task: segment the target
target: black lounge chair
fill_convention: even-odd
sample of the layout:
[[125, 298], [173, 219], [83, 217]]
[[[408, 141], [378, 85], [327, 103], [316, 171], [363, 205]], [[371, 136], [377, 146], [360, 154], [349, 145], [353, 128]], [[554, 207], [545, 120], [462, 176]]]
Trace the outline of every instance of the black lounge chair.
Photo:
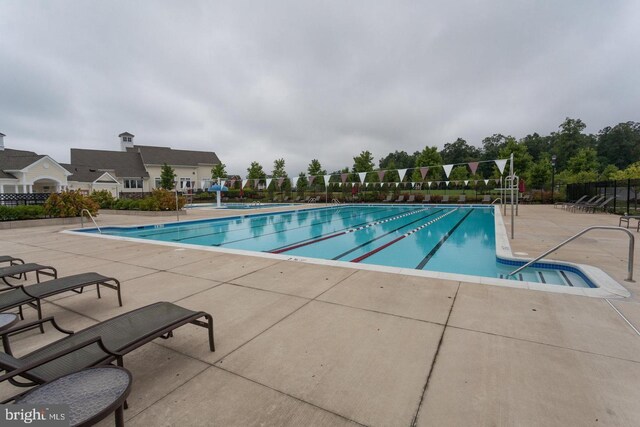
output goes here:
[[[5, 353], [0, 352], [0, 367], [12, 375], [10, 381], [13, 385], [26, 387], [51, 381], [62, 376], [88, 367], [107, 364], [116, 361], [119, 366], [123, 366], [123, 357], [130, 352], [157, 338], [167, 339], [173, 336], [173, 331], [179, 327], [189, 323], [208, 329], [209, 346], [211, 351], [215, 352], [212, 316], [204, 311], [195, 312], [167, 302], [159, 302], [131, 311], [89, 327], [76, 333], [61, 328], [51, 317], [17, 326], [1, 332]], [[19, 358], [13, 356], [9, 342], [9, 336], [32, 329], [49, 321], [58, 331], [70, 335]], [[16, 376], [26, 379], [29, 383], [15, 381]], [[197, 320], [204, 317], [207, 321]]]
[[26, 263], [22, 259], [11, 256], [5, 255], [1, 255], [0, 258], [0, 263], [6, 263], [6, 262], [10, 263], [10, 265], [22, 264]]
[[40, 284], [40, 275], [44, 275], [57, 278], [57, 271], [54, 267], [31, 263], [27, 263], [25, 264], [16, 264], [0, 268], [0, 277], [7, 285], [12, 286], [6, 279], [10, 277], [18, 280], [22, 274], [26, 280], [26, 273], [35, 272], [37, 281]]
[[[24, 319], [22, 308], [23, 305], [27, 304], [36, 309], [38, 313], [38, 318], [42, 320], [41, 299], [62, 293], [72, 291], [80, 294], [86, 286], [96, 285], [98, 298], [101, 298], [100, 289], [101, 285], [117, 291], [119, 305], [122, 306], [120, 283], [117, 279], [104, 276], [94, 272], [90, 272], [55, 279], [40, 283], [27, 286], [21, 285], [8, 288], [0, 289], [0, 312], [17, 307], [19, 307], [20, 318]], [[40, 331], [44, 332], [42, 326]]]
[[415, 195], [409, 195], [406, 201], [406, 203], [415, 203]]

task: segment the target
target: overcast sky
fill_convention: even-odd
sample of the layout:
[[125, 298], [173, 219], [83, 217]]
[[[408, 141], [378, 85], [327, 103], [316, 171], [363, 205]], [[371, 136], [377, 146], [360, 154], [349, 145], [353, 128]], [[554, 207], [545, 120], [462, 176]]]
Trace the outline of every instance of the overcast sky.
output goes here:
[[545, 135], [556, 130], [565, 117], [582, 118], [590, 132], [628, 120], [640, 121], [640, 2], [636, 0], [426, 1], [159, 1], [55, 1], [1, 0], [0, 5], [0, 132], [6, 134], [5, 146], [50, 155], [60, 162], [69, 161], [69, 148], [119, 149], [117, 134], [127, 130], [136, 135], [135, 144], [215, 151], [227, 166], [227, 172], [244, 175], [251, 160], [258, 160], [270, 173], [274, 159], [284, 157], [289, 175], [297, 175], [316, 157], [329, 172], [353, 164], [352, 158], [364, 150], [371, 151], [377, 160], [394, 150], [417, 151], [426, 145], [439, 147], [460, 137], [479, 147], [483, 138], [496, 132], [521, 137], [536, 131]]

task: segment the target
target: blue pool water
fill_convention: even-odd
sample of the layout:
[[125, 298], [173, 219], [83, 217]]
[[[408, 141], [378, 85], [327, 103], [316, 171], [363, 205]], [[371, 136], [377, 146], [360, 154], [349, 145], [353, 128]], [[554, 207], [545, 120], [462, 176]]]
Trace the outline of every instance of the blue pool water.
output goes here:
[[[135, 227], [102, 227], [103, 234], [158, 241], [274, 253], [296, 257], [309, 257], [348, 262], [499, 278], [504, 278], [522, 262], [501, 260], [496, 257], [494, 208], [487, 206], [451, 206], [415, 205], [397, 206], [375, 205], [345, 205], [333, 207], [156, 225]], [[568, 286], [589, 287], [593, 286], [579, 270], [569, 266], [561, 268], [553, 265], [540, 263], [509, 279], [529, 281]]]

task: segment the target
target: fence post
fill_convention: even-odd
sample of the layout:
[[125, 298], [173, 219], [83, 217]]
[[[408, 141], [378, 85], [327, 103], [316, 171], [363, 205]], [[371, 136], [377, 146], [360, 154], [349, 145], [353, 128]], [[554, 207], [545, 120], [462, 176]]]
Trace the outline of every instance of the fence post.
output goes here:
[[628, 179], [627, 182], [627, 201], [626, 212], [629, 213], [630, 209], [630, 195], [631, 179]]
[[614, 187], [614, 191], [613, 208], [613, 212], [615, 215], [616, 211], [617, 193], [617, 182], [615, 179], [613, 182]]

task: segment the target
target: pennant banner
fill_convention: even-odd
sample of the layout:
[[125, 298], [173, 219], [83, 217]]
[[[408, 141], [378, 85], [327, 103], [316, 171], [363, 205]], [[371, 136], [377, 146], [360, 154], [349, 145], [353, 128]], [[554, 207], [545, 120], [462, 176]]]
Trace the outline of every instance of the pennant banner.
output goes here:
[[404, 178], [407, 171], [406, 167], [405, 169], [398, 169], [397, 171], [399, 175], [400, 179], [400, 182], [402, 182]]
[[429, 170], [429, 167], [420, 167], [420, 172], [423, 180], [424, 180]]
[[341, 182], [337, 184], [340, 186], [338, 187], [342, 187], [343, 185], [343, 183]]
[[472, 174], [475, 174], [477, 170], [479, 163], [480, 162], [469, 162], [468, 165], [470, 169]]
[[495, 183], [498, 184], [500, 184], [500, 179], [495, 179]]
[[427, 182], [429, 189], [431, 187], [432, 183], [433, 182], [429, 181]]
[[379, 181], [382, 182], [386, 171], [384, 170], [383, 170], [376, 172], [378, 173]]
[[328, 186], [330, 178], [331, 178], [331, 175], [324, 175], [324, 178], [325, 186]]
[[242, 182], [242, 187], [240, 188], [244, 188], [249, 181], [249, 179], [243, 179]]
[[469, 180], [464, 180], [465, 187], [466, 186], [467, 186], [469, 182]]
[[495, 163], [498, 168], [500, 172], [500, 174], [502, 174], [505, 168], [508, 159], [501, 159], [499, 160], [495, 160]]
[[365, 177], [366, 179], [367, 172], [361, 172], [359, 173], [358, 174], [359, 178], [361, 183], [364, 183], [365, 181]]
[[285, 179], [284, 177], [281, 177], [277, 179], [278, 187], [281, 187]]
[[370, 183], [368, 182], [366, 182], [365, 185], [365, 187], [368, 187]]
[[343, 173], [340, 175], [342, 183], [344, 184], [346, 181], [348, 177], [348, 174], [347, 173]]
[[444, 181], [446, 182], [446, 186], [448, 187], [450, 183], [450, 181]]
[[260, 180], [258, 179], [254, 179], [254, 185], [257, 189]]
[[272, 178], [267, 178], [266, 181], [266, 187], [264, 188], [269, 188], [270, 185], [272, 181]]
[[484, 179], [485, 186], [486, 185], [488, 185], [489, 179]]
[[313, 182], [316, 177], [317, 176], [309, 176], [308, 179], [309, 185], [311, 186]]
[[448, 165], [443, 165], [444, 173], [445, 171], [446, 178], [448, 178], [451, 171], [454, 165], [452, 164]]
[[297, 182], [299, 181], [299, 177], [295, 178], [291, 177], [293, 178], [290, 178], [291, 188], [297, 188]]
[[396, 181], [395, 186], [398, 187], [399, 185], [398, 181], [397, 183]]

